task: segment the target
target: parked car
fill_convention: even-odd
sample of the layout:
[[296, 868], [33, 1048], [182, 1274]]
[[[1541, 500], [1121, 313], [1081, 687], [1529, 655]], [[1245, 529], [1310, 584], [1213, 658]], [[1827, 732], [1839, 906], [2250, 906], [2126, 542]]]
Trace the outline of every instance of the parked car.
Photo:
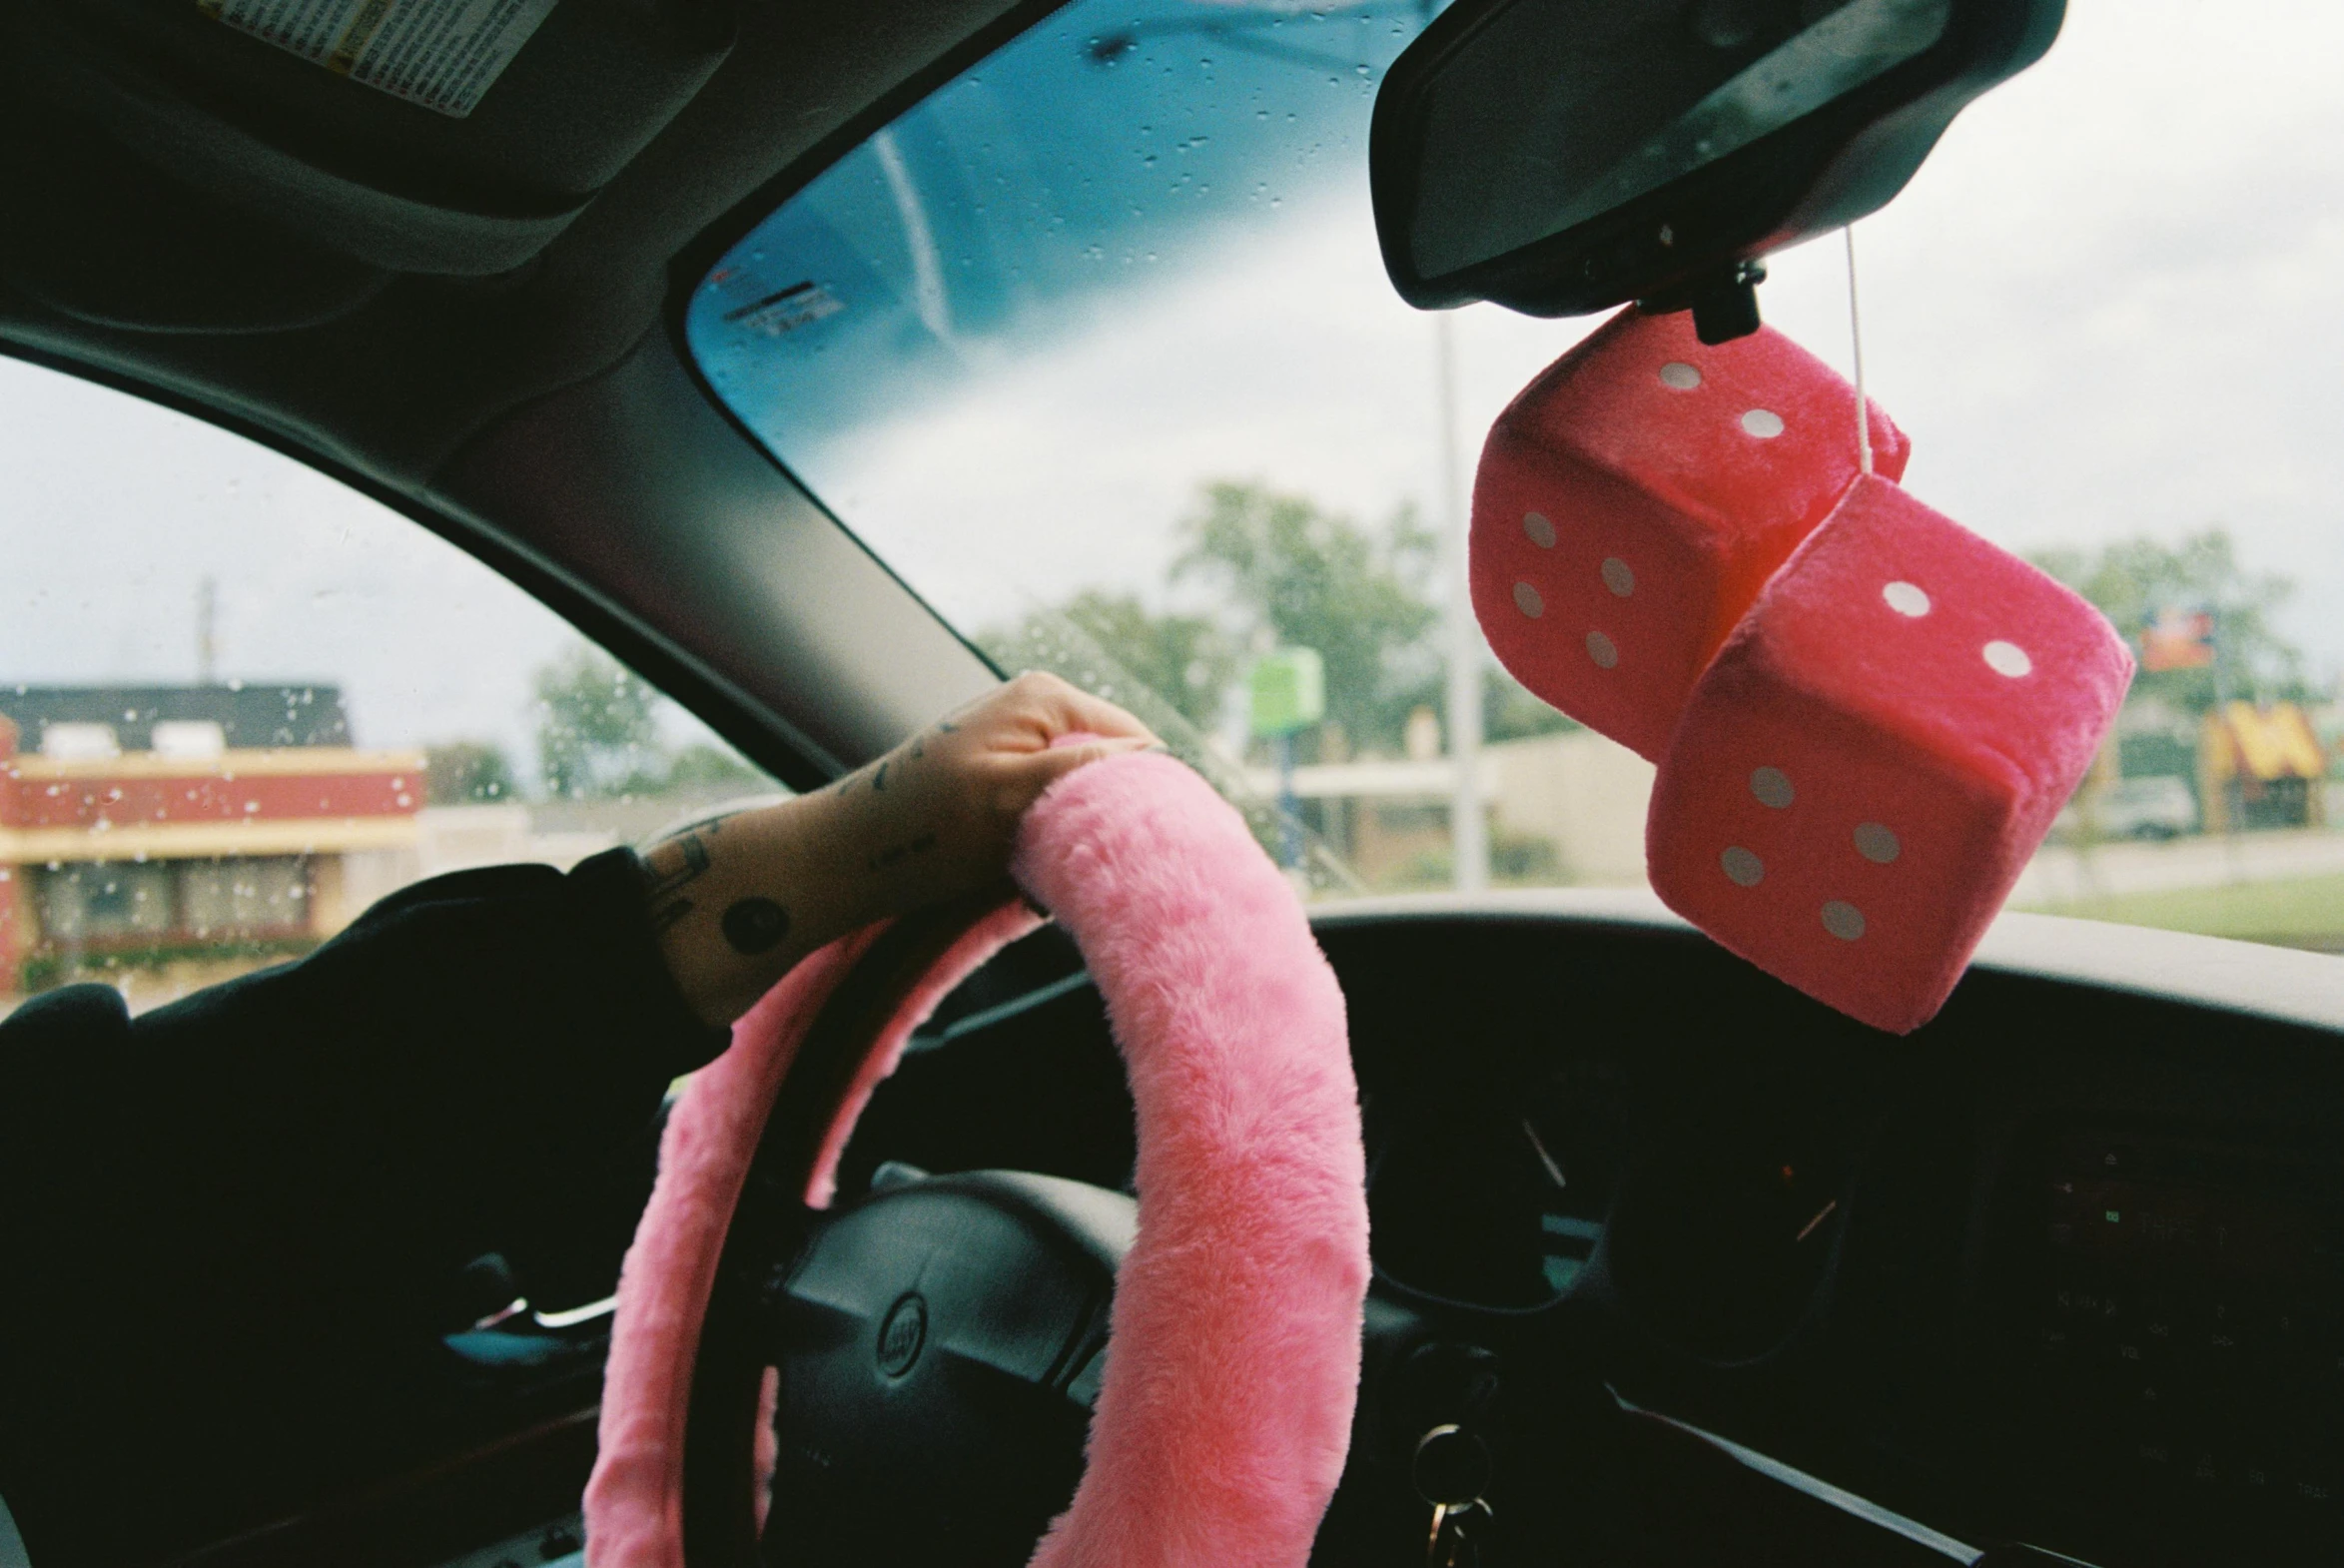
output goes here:
[[[2171, 776], [2148, 776], [2122, 779], [2093, 795], [2088, 812], [2093, 833], [2100, 839], [2126, 838], [2159, 842], [2197, 831], [2201, 823], [2195, 794], [2186, 780]], [[2054, 825], [2056, 832], [2072, 841], [2084, 831], [2085, 813], [2073, 800], [2060, 813]]]

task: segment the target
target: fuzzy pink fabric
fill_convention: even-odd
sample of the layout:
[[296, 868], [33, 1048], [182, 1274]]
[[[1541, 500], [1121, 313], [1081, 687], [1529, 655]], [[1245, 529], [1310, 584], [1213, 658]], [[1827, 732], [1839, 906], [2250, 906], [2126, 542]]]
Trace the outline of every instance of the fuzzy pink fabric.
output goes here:
[[681, 1463], [694, 1357], [724, 1237], [758, 1140], [783, 1075], [824, 1001], [880, 932], [874, 926], [810, 955], [734, 1025], [732, 1046], [694, 1078], [670, 1115], [661, 1143], [660, 1174], [622, 1268], [598, 1425], [598, 1454], [585, 1494], [590, 1562], [597, 1568], [682, 1568]]
[[1187, 768], [1164, 755], [1138, 754], [1091, 765], [1064, 778], [1028, 813], [1014, 867], [1018, 879], [1074, 936], [1103, 995], [1128, 1067], [1138, 1116], [1139, 1236], [1119, 1275], [1112, 1311], [1112, 1348], [1092, 1427], [1087, 1469], [1071, 1507], [1037, 1549], [1035, 1568], [1301, 1568], [1344, 1464], [1356, 1390], [1368, 1262], [1363, 1150], [1342, 996], [1289, 885], [1258, 848], [1237, 813]]
[[[1037, 1568], [1301, 1568], [1344, 1462], [1357, 1375], [1367, 1263], [1363, 1155], [1341, 996], [1289, 888], [1231, 809], [1189, 770], [1162, 755], [1127, 755], [1082, 768], [1054, 785], [1023, 823], [1014, 870], [1083, 947], [1126, 1058], [1139, 1119], [1140, 1227], [1111, 1309], [1114, 1343], [1093, 1423], [1089, 1466], [1072, 1505], [1037, 1548]], [[658, 1183], [623, 1271], [601, 1417], [601, 1449], [585, 1502], [593, 1568], [681, 1568], [681, 1457], [693, 1355], [726, 1225], [773, 1097], [814, 1015], [875, 934], [865, 931], [808, 959], [736, 1026], [733, 1048], [695, 1079], [669, 1121]], [[1031, 914], [1013, 907], [977, 926], [945, 956], [881, 1034], [832, 1125], [807, 1197], [824, 1204], [855, 1117], [935, 1003], [997, 948], [1032, 926]]]

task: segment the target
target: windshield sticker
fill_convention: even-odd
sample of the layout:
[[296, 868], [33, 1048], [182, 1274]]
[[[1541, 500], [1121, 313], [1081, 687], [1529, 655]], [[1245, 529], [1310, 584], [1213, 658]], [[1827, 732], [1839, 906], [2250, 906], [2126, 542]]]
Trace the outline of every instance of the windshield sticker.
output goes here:
[[452, 118], [467, 117], [552, 9], [557, 0], [196, 0], [203, 14], [353, 80]]
[[[744, 333], [755, 333], [775, 338], [841, 313], [846, 304], [821, 284], [808, 280], [753, 299], [725, 312], [722, 320]], [[728, 275], [721, 273], [712, 276], [710, 282], [722, 285]]]

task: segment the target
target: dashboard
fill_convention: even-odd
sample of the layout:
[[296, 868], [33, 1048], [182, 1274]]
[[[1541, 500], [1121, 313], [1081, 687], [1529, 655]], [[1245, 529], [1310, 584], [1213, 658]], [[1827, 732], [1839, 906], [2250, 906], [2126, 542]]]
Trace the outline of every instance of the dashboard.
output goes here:
[[[2210, 1562], [2286, 1565], [2344, 1559], [2344, 964], [2333, 959], [2053, 920], [2009, 916], [1939, 1020], [1903, 1040], [1865, 1029], [1776, 984], [1643, 902], [1570, 894], [1338, 907], [1317, 924], [1349, 1004], [1367, 1138], [1377, 1290], [1503, 1337], [1541, 1341], [1619, 1398], [1911, 1525], [1943, 1562], [2020, 1543], [2112, 1568]], [[1129, 1107], [1100, 1006], [1063, 938], [1045, 932], [957, 995], [874, 1103], [846, 1159], [850, 1186], [886, 1159], [938, 1171], [1007, 1164], [1123, 1186], [1130, 1173]]]
[[2043, 1379], [2037, 1395], [2053, 1439], [2041, 1447], [2076, 1487], [2135, 1497], [2142, 1508], [2183, 1517], [2198, 1536], [2285, 1537], [2285, 1523], [2334, 1525], [2344, 1467], [2344, 1282], [2337, 1273], [2344, 1176], [2332, 1140], [2181, 1125], [2092, 1125], [2044, 1131], [2024, 1169], [2036, 1190], [2039, 1245], [2013, 1251], [2014, 1272], [2033, 1286], [2031, 1353]]
[[[1490, 1493], [1500, 1527], [1483, 1567], [1681, 1563], [1900, 1568], [2077, 1562], [2101, 1568], [2287, 1568], [2344, 1561], [2344, 960], [2087, 924], [2006, 916], [1940, 1018], [1902, 1040], [1863, 1028], [1778, 985], [1642, 900], [1570, 893], [1340, 906], [1315, 923], [1346, 996], [1366, 1134], [1374, 1265], [1361, 1410], [1404, 1413], [1353, 1435], [1353, 1470], [1328, 1522], [1423, 1560], [1406, 1458], [1448, 1383], [1494, 1400], [1509, 1435]], [[1135, 1156], [1131, 1102], [1104, 1008], [1069, 940], [1048, 928], [1003, 952], [946, 1001], [872, 1100], [840, 1165], [848, 1195], [929, 1174], [1012, 1168], [1129, 1190]], [[414, 1482], [191, 1558], [186, 1568], [275, 1568], [310, 1559], [470, 1568], [564, 1564], [576, 1547], [575, 1499], [593, 1450], [590, 1392], [568, 1360], [534, 1373], [541, 1424]], [[1378, 1361], [1377, 1333], [1400, 1316], [1437, 1325], [1442, 1340]], [[1541, 1520], [1532, 1547], [1503, 1536]]]

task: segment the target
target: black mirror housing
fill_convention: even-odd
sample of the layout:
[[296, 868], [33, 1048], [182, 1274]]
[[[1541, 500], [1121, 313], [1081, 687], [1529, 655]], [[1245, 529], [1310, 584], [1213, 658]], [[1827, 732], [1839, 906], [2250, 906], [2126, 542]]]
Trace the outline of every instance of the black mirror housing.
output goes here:
[[1440, 310], [1484, 299], [1540, 318], [1589, 314], [1633, 300], [1656, 312], [1692, 308], [1705, 341], [1724, 341], [1757, 328], [1754, 289], [1765, 255], [1877, 212], [1906, 185], [1962, 106], [2042, 57], [2063, 22], [2063, 0], [1458, 0], [1393, 63], [1377, 95], [1370, 135], [1371, 190], [1381, 250], [1394, 287], [1411, 306]]

